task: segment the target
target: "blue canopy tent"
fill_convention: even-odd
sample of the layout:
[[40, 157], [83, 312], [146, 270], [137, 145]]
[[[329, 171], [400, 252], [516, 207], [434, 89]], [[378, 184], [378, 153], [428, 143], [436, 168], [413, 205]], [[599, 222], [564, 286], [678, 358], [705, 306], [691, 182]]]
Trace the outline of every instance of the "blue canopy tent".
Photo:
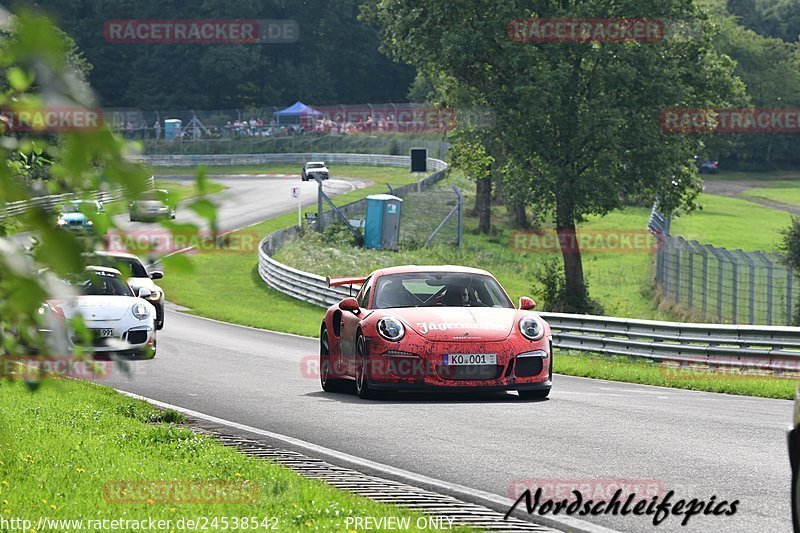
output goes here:
[[295, 119], [293, 120], [285, 120], [282, 122], [297, 124], [305, 117], [318, 117], [323, 115], [323, 113], [308, 106], [299, 101], [296, 102], [296, 103], [284, 109], [274, 113], [274, 117], [276, 117], [278, 124], [281, 124], [281, 119]]

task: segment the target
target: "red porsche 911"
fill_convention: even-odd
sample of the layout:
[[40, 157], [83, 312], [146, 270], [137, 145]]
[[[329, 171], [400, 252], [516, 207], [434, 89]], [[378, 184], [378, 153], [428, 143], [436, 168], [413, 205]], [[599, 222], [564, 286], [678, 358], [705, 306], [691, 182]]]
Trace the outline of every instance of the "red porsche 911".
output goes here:
[[365, 278], [328, 278], [328, 286], [361, 285], [357, 296], [344, 299], [327, 310], [320, 330], [320, 378], [324, 391], [338, 391], [354, 380], [357, 393], [362, 398], [374, 397], [378, 392], [407, 390], [486, 391], [516, 390], [522, 398], [546, 398], [550, 392], [552, 381], [552, 338], [549, 325], [532, 310], [536, 304], [529, 298], [521, 297], [518, 310], [496, 279], [484, 270], [451, 266], [401, 266], [378, 270]]

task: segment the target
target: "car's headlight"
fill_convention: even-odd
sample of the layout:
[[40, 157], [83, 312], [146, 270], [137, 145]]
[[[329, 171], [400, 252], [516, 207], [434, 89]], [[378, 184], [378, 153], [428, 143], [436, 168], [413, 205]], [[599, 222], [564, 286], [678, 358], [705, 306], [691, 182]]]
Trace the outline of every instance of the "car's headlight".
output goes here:
[[137, 303], [132, 306], [132, 312], [135, 318], [142, 320], [149, 318], [149, 310], [146, 304], [141, 303]]
[[382, 317], [378, 322], [377, 327], [378, 332], [384, 339], [395, 342], [400, 340], [403, 338], [405, 331], [403, 324], [398, 320], [392, 317]]
[[541, 339], [543, 337], [545, 329], [541, 320], [536, 315], [528, 315], [519, 320], [519, 328], [522, 335], [528, 339], [533, 341]]
[[91, 220], [87, 220], [86, 224], [90, 226], [94, 225], [93, 224], [93, 221]]
[[149, 296], [145, 299], [152, 301], [158, 301], [162, 297], [162, 293], [158, 291], [153, 291], [150, 296]]
[[57, 225], [60, 226], [62, 226], [66, 224], [66, 223], [65, 219], [61, 218], [60, 217], [57, 221]]

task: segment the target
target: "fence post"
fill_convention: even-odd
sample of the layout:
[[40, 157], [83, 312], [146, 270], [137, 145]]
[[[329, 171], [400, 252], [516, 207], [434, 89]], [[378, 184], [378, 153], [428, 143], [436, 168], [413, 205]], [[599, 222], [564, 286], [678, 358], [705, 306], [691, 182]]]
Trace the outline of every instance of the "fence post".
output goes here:
[[460, 248], [462, 244], [463, 226], [463, 198], [459, 189], [455, 186], [453, 186], [458, 198], [458, 205], [457, 232], [457, 246]]
[[767, 255], [760, 251], [756, 251], [755, 254], [762, 262], [765, 266], [767, 275], [767, 291], [766, 314], [766, 325], [773, 325], [773, 292], [774, 276], [773, 265]]
[[740, 256], [748, 266], [749, 275], [748, 278], [749, 292], [748, 296], [749, 300], [748, 313], [749, 324], [756, 324], [755, 315], [755, 263], [749, 255], [740, 249], [738, 249], [734, 252]]
[[687, 242], [685, 243], [688, 256], [688, 288], [687, 301], [689, 310], [693, 309], [693, 302], [694, 282], [693, 284], [694, 276], [694, 270], [693, 266], [694, 262], [694, 253], [693, 249], [690, 244]]
[[675, 255], [674, 253], [675, 261], [675, 275], [674, 277], [675, 281], [675, 285], [674, 300], [676, 303], [680, 302], [681, 295], [680, 294], [680, 288], [681, 252], [681, 244], [682, 238], [677, 236], [676, 241], [677, 246], [674, 247]]
[[732, 253], [728, 250], [723, 248], [721, 250], [731, 263], [732, 267], [732, 323], [738, 323], [738, 265]]
[[722, 256], [715, 247], [708, 245], [704, 245], [706, 249], [713, 254], [717, 262], [717, 320], [723, 321], [722, 309], [723, 295], [724, 262]]
[[793, 279], [794, 275], [792, 267], [787, 265], [787, 282], [786, 315], [786, 321], [787, 325], [792, 323], [793, 307], [792, 303], [793, 297]]

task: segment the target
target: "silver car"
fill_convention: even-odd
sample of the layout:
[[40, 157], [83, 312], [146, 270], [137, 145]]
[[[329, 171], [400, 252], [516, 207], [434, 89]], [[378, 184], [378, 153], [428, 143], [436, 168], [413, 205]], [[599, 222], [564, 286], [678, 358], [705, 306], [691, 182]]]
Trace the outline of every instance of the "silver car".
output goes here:
[[130, 203], [129, 208], [130, 221], [138, 221], [155, 220], [161, 218], [166, 218], [175, 219], [176, 215], [176, 210], [175, 203], [168, 191], [161, 189], [155, 189], [144, 193], [136, 200]]

